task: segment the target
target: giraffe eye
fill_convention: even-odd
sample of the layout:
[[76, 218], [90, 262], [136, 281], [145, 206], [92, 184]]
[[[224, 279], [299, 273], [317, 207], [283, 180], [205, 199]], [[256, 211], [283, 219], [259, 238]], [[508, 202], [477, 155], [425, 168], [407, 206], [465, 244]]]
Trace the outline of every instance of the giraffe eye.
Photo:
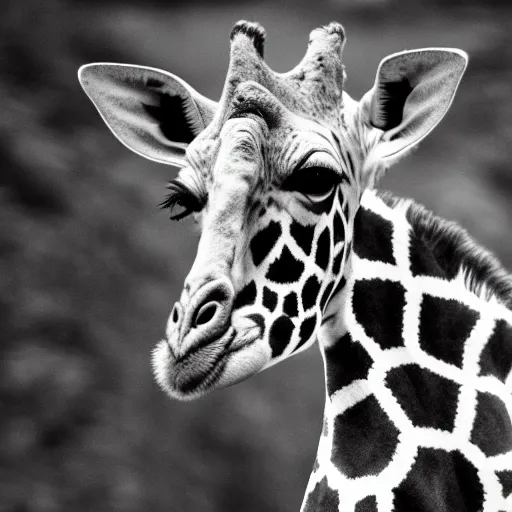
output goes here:
[[282, 184], [282, 189], [285, 190], [299, 192], [307, 196], [314, 201], [320, 201], [326, 198], [341, 181], [341, 177], [331, 169], [323, 167], [309, 167], [295, 170]]
[[180, 220], [188, 216], [193, 212], [199, 212], [203, 206], [202, 202], [189, 190], [180, 182], [175, 180], [170, 182], [167, 187], [169, 191], [167, 197], [159, 206], [163, 209], [168, 209], [173, 213], [177, 207], [179, 211], [169, 217], [173, 220]]

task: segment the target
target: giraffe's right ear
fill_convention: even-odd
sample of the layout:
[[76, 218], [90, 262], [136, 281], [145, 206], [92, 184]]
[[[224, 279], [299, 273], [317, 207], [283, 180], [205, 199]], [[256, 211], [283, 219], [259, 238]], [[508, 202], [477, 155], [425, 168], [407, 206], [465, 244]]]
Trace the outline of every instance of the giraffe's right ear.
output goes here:
[[382, 161], [387, 165], [391, 164], [417, 145], [441, 120], [448, 111], [467, 64], [467, 54], [461, 50], [450, 48], [428, 48], [399, 52], [384, 59], [379, 66], [374, 87], [361, 100], [359, 108], [372, 127], [381, 130], [380, 137], [372, 150], [372, 155], [375, 160]]
[[120, 64], [104, 63], [95, 63], [80, 67], [78, 75], [81, 85], [114, 135], [126, 146], [137, 154], [157, 162], [179, 166], [183, 166], [186, 147], [212, 120], [217, 104], [201, 95], [181, 79], [167, 72], [153, 68]]

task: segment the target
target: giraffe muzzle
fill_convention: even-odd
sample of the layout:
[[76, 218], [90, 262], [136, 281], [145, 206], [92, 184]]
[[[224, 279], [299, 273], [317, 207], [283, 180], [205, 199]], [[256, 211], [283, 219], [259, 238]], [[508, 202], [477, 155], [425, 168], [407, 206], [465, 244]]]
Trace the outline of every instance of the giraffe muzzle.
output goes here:
[[[170, 358], [166, 364], [167, 380], [170, 389], [174, 390], [179, 398], [187, 398], [216, 381], [222, 374], [231, 352], [233, 342], [236, 336], [236, 331], [231, 324], [231, 317], [234, 295], [230, 279], [222, 277], [209, 280], [205, 283], [198, 286], [190, 296], [185, 291], [181, 301], [175, 304], [169, 319], [166, 342]], [[186, 286], [186, 290], [195, 288]]]
[[[184, 400], [188, 400], [202, 394], [208, 389], [217, 385], [225, 386], [243, 380], [255, 371], [259, 371], [268, 360], [268, 354], [265, 348], [259, 345], [263, 332], [260, 324], [249, 316], [237, 314], [237, 310], [233, 308], [235, 294], [231, 280], [227, 277], [214, 277], [196, 287], [186, 285], [182, 300], [176, 303], [172, 309], [167, 327], [166, 338], [159, 343], [153, 355], [153, 362], [157, 381], [173, 397]], [[249, 352], [255, 363], [249, 369], [246, 364], [241, 372], [236, 361], [245, 361]], [[186, 290], [195, 290], [190, 296]]]
[[176, 303], [171, 313], [168, 331], [168, 335], [176, 345], [174, 349], [178, 357], [184, 357], [191, 351], [196, 351], [222, 338], [230, 326], [230, 322], [234, 295], [233, 289], [229, 280], [225, 278], [218, 278], [201, 286], [186, 303]]

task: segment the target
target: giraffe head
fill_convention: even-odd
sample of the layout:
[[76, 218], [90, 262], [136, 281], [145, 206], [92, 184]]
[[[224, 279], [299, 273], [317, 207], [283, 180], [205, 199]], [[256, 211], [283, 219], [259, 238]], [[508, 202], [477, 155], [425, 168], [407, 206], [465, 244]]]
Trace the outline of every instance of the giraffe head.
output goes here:
[[166, 207], [177, 207], [176, 220], [193, 213], [202, 231], [197, 253], [180, 297], [171, 309], [165, 336], [153, 353], [156, 379], [171, 396], [183, 399], [196, 397], [215, 387], [229, 385], [239, 381], [311, 345], [349, 267], [353, 222], [364, 188], [372, 186], [381, 173], [429, 133], [447, 111], [466, 65], [465, 53], [450, 49], [425, 49], [394, 54], [380, 62], [374, 87], [357, 103], [344, 90], [345, 75], [342, 56], [346, 36], [341, 25], [334, 23], [311, 32], [306, 55], [297, 67], [285, 74], [274, 73], [263, 61], [264, 30], [257, 23], [237, 22], [231, 34], [230, 66], [219, 103], [204, 98], [178, 77], [153, 68], [103, 63], [83, 66], [79, 73], [81, 84], [114, 134], [131, 150], [145, 157], [182, 168], [170, 184]]

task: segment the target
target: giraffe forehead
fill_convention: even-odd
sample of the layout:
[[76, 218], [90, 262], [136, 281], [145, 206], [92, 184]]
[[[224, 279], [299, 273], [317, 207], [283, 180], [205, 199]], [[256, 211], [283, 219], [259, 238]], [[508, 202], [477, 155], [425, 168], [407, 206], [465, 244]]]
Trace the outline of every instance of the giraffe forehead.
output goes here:
[[326, 124], [336, 129], [340, 127], [344, 102], [342, 73], [333, 75], [319, 71], [319, 67], [323, 67], [324, 57], [320, 55], [315, 62], [286, 74], [276, 74], [268, 68], [262, 68], [258, 74], [251, 73], [248, 77], [238, 75], [232, 76], [228, 73], [224, 92], [217, 118], [217, 130], [227, 117], [238, 111], [259, 109], [264, 114], [270, 127], [274, 126], [287, 119], [296, 116]]
[[299, 163], [314, 158], [318, 165], [342, 167], [339, 156], [339, 149], [331, 130], [321, 124], [291, 114], [277, 124], [273, 124], [272, 118], [280, 107], [268, 93], [249, 94], [255, 90], [250, 89], [243, 92], [245, 98], [239, 98], [237, 107], [223, 124], [217, 137], [207, 129], [191, 143], [187, 150], [187, 158], [198, 174], [204, 177], [207, 185], [210, 180], [216, 181], [227, 174], [249, 174], [260, 177], [265, 183], [286, 178], [296, 168]]
[[248, 80], [238, 85], [229, 101], [228, 112], [228, 117], [236, 117], [251, 114], [259, 116], [266, 123], [267, 127], [271, 129], [291, 123], [291, 113], [287, 107], [267, 88], [261, 84], [252, 80]]
[[264, 174], [263, 144], [268, 131], [265, 125], [260, 119], [248, 118], [236, 118], [228, 120], [221, 131], [220, 144], [216, 159], [212, 168], [212, 175], [213, 181], [219, 187], [222, 183], [222, 188], [231, 189], [236, 182], [245, 182], [249, 191], [254, 190], [256, 183], [260, 181]]

